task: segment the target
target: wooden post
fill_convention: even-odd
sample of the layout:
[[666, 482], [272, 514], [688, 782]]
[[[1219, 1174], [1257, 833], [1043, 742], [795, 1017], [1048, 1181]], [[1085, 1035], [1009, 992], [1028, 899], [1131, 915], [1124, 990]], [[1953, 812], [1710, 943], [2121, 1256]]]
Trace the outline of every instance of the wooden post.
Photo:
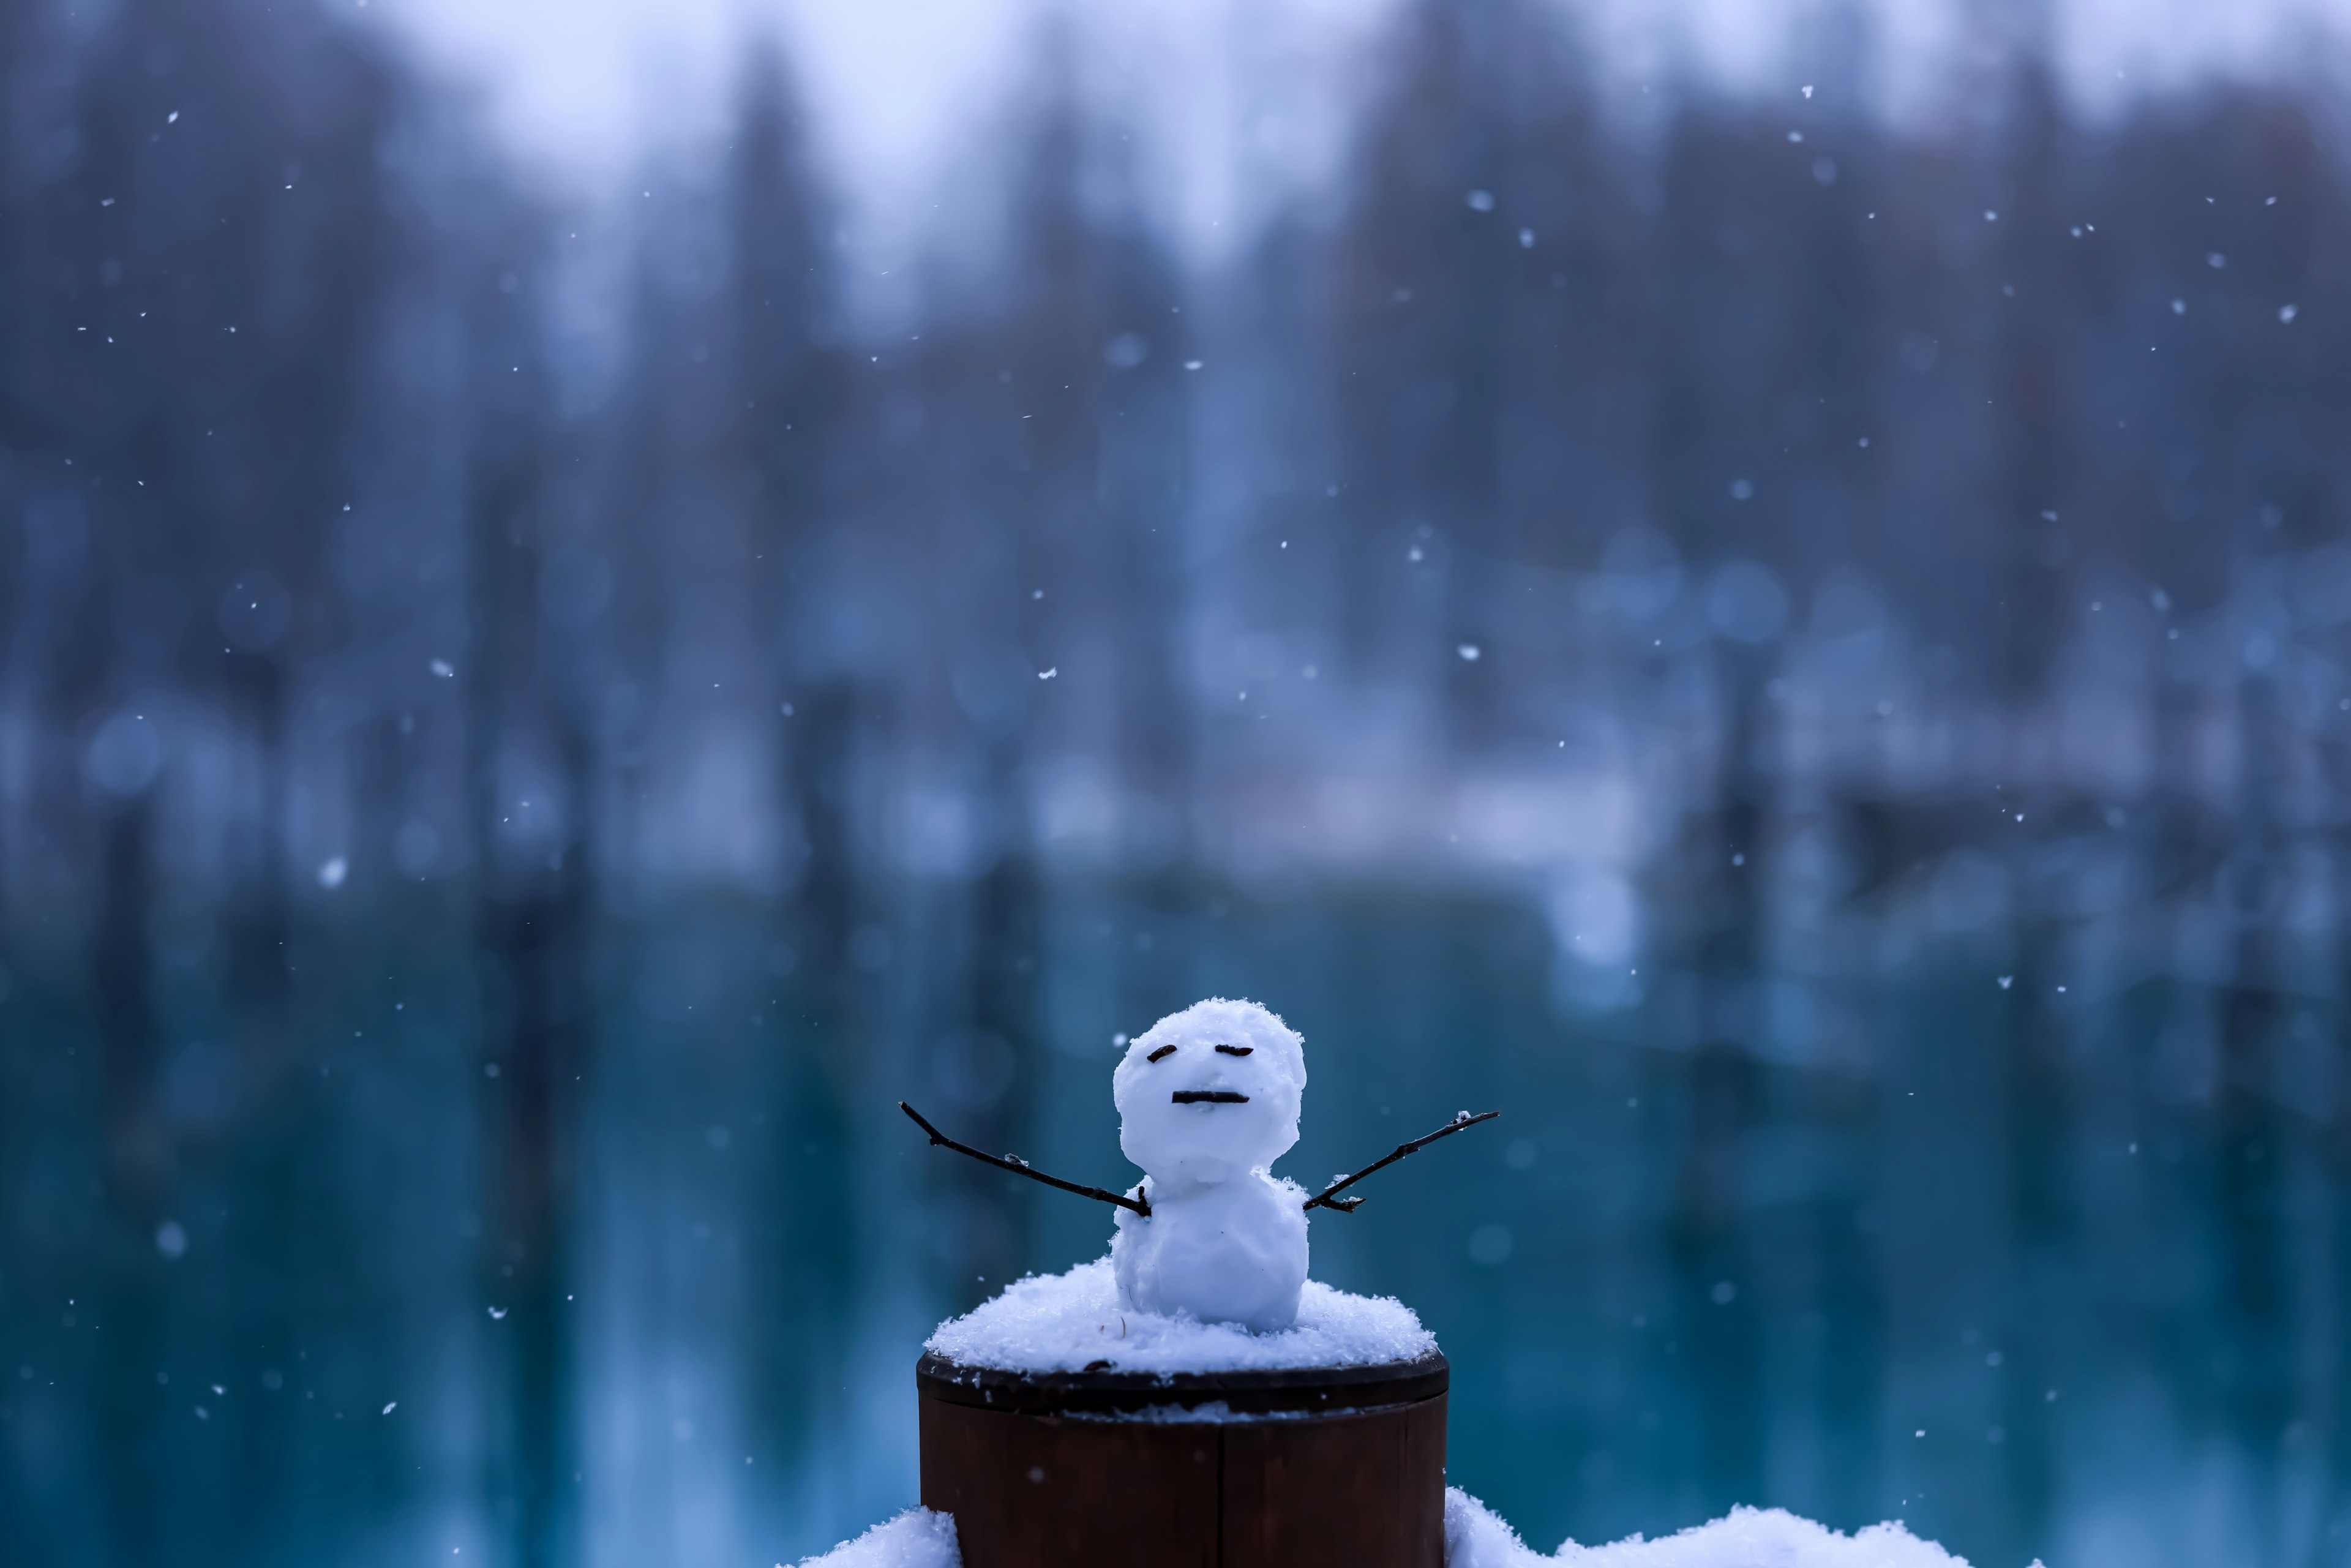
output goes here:
[[1135, 1373], [1023, 1374], [968, 1367], [926, 1354], [918, 1364], [922, 1503], [955, 1516], [965, 1568], [1442, 1568], [1447, 1362], [1436, 1352], [1417, 1360], [1354, 1367], [1161, 1375]]

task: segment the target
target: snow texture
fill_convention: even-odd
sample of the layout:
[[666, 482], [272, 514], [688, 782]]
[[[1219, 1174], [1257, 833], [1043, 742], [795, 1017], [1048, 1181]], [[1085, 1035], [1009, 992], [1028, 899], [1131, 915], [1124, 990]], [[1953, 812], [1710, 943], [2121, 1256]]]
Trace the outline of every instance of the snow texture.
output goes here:
[[1968, 1568], [1964, 1561], [1909, 1534], [1900, 1523], [1881, 1523], [1846, 1536], [1780, 1510], [1734, 1509], [1727, 1517], [1654, 1542], [1638, 1537], [1591, 1548], [1567, 1542], [1555, 1555], [1541, 1555], [1523, 1544], [1511, 1528], [1475, 1499], [1458, 1488], [1447, 1488], [1446, 1508], [1446, 1568], [1534, 1568], [1540, 1564], [1573, 1563], [1580, 1568]]
[[953, 1516], [917, 1507], [827, 1552], [803, 1560], [800, 1568], [961, 1568], [961, 1560]]
[[1121, 1148], [1147, 1176], [1134, 1191], [1148, 1199], [1150, 1216], [1117, 1211], [1112, 1254], [1121, 1306], [1125, 1310], [1236, 1324], [1260, 1334], [1286, 1330], [1295, 1322], [1309, 1263], [1304, 1189], [1270, 1176], [1268, 1166], [1296, 1143], [1305, 1075], [1301, 1037], [1254, 1001], [1209, 998], [1165, 1018], [1132, 1041], [1113, 1075], [1113, 1098], [1122, 1118]]
[[1255, 1334], [1237, 1325], [1126, 1309], [1120, 1303], [1110, 1259], [1102, 1259], [1059, 1275], [1025, 1278], [966, 1316], [942, 1323], [925, 1348], [966, 1365], [1019, 1371], [1071, 1372], [1107, 1360], [1113, 1370], [1162, 1374], [1362, 1365], [1416, 1358], [1437, 1348], [1413, 1312], [1392, 1298], [1365, 1298], [1310, 1281], [1303, 1287], [1293, 1327]]

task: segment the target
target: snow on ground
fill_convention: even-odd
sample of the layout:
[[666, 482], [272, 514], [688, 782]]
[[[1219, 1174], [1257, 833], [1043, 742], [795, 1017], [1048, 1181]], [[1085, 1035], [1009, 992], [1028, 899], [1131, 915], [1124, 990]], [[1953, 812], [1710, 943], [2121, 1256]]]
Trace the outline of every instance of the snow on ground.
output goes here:
[[925, 1348], [964, 1364], [1008, 1370], [1075, 1372], [1106, 1360], [1113, 1370], [1163, 1374], [1358, 1365], [1411, 1359], [1436, 1350], [1436, 1341], [1412, 1311], [1393, 1299], [1355, 1296], [1310, 1280], [1304, 1286], [1294, 1327], [1259, 1335], [1232, 1324], [1205, 1324], [1185, 1316], [1172, 1317], [1120, 1310], [1111, 1261], [1105, 1258], [1055, 1276], [1029, 1276], [965, 1316], [942, 1323]]
[[801, 1568], [960, 1568], [961, 1560], [952, 1515], [915, 1508], [823, 1554], [803, 1560]]
[[[1594, 1548], [1564, 1543], [1555, 1556], [1544, 1556], [1525, 1546], [1507, 1524], [1460, 1489], [1447, 1489], [1446, 1512], [1446, 1568], [1534, 1568], [1540, 1564], [1569, 1564], [1580, 1568], [1968, 1568], [1964, 1561], [1911, 1535], [1898, 1523], [1879, 1524], [1848, 1537], [1778, 1510], [1736, 1509], [1726, 1518], [1658, 1540], [1632, 1539]], [[961, 1568], [953, 1516], [916, 1508], [822, 1555], [804, 1560], [801, 1568]]]
[[1779, 1510], [1734, 1509], [1726, 1518], [1652, 1542], [1639, 1537], [1591, 1548], [1567, 1542], [1553, 1557], [1541, 1554], [1523, 1544], [1511, 1528], [1475, 1499], [1458, 1488], [1447, 1488], [1446, 1511], [1447, 1568], [1534, 1568], [1537, 1564], [1565, 1563], [1583, 1568], [1968, 1568], [1964, 1561], [1909, 1534], [1900, 1523], [1882, 1523], [1846, 1536]]

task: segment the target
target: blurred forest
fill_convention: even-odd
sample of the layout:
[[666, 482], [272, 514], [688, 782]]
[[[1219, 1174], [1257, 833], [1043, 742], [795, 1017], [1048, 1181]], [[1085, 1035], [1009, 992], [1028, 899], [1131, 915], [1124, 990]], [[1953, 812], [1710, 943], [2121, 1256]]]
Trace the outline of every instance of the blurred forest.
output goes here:
[[940, 233], [918, 321], [883, 329], [849, 307], [834, 194], [784, 48], [747, 38], [725, 143], [652, 154], [620, 256], [583, 260], [579, 224], [500, 162], [471, 109], [374, 31], [287, 0], [0, 1], [0, 1558], [13, 1564], [776, 1562], [823, 1547], [913, 1500], [911, 1363], [927, 1325], [1018, 1275], [1092, 1257], [1109, 1223], [1084, 1205], [922, 1150], [891, 1103], [1082, 1181], [1126, 1180], [1107, 1092], [1113, 1038], [1213, 989], [1258, 996], [1305, 1030], [1314, 1079], [1296, 1174], [1349, 1167], [1465, 1105], [1506, 1109], [1495, 1134], [1384, 1177], [1363, 1215], [1317, 1219], [1317, 1275], [1415, 1304], [1454, 1355], [1452, 1475], [1543, 1543], [1667, 1531], [1748, 1501], [1844, 1527], [1898, 1517], [1982, 1565], [2338, 1564], [2351, 1555], [2351, 144], [2328, 78], [2208, 81], [2094, 117], [2070, 104], [2031, 6], [1973, 11], [1949, 115], [1892, 123], [1862, 109], [1874, 47], [1864, 11], [1823, 8], [1805, 85], [1762, 101], [1682, 79], [1630, 119], [1607, 108], [1573, 14], [1533, 0], [1407, 0], [1366, 81], [1342, 189], [1276, 216], [1227, 263], [1195, 266], [1168, 240], [1146, 126], [1092, 81], [1082, 25], [1049, 26], [994, 123], [986, 224]]

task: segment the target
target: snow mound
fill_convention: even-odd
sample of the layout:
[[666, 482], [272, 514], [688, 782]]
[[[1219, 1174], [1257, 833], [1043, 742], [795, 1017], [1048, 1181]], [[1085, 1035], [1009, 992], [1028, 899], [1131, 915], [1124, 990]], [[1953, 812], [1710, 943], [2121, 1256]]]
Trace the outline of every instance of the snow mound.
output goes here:
[[1413, 1359], [1437, 1350], [1436, 1342], [1412, 1311], [1392, 1298], [1362, 1298], [1309, 1280], [1303, 1288], [1293, 1327], [1259, 1334], [1232, 1324], [1199, 1322], [1191, 1318], [1121, 1310], [1110, 1260], [1104, 1258], [1059, 1275], [1027, 1277], [965, 1316], [942, 1322], [925, 1348], [962, 1364], [1013, 1371], [1074, 1372], [1106, 1360], [1115, 1371], [1166, 1374], [1362, 1365]]
[[799, 1568], [962, 1568], [953, 1516], [916, 1507], [826, 1553], [804, 1559]]
[[1638, 1537], [1593, 1548], [1565, 1542], [1555, 1555], [1544, 1556], [1525, 1546], [1511, 1528], [1473, 1497], [1457, 1488], [1447, 1488], [1446, 1508], [1446, 1568], [1534, 1568], [1537, 1564], [1567, 1563], [1585, 1568], [1967, 1568], [1965, 1561], [1909, 1534], [1900, 1523], [1881, 1523], [1846, 1536], [1780, 1510], [1734, 1509], [1727, 1517], [1654, 1542]]
[[[1654, 1542], [1636, 1536], [1614, 1543], [1586, 1548], [1569, 1541], [1549, 1557], [1526, 1547], [1510, 1527], [1477, 1500], [1457, 1488], [1447, 1488], [1445, 1521], [1447, 1568], [1538, 1568], [1543, 1564], [1568, 1564], [1584, 1568], [1969, 1568], [1965, 1561], [1909, 1534], [1900, 1523], [1882, 1523], [1846, 1536], [1780, 1510], [1734, 1509], [1727, 1517]], [[803, 1559], [799, 1568], [962, 1568], [953, 1516], [916, 1507], [822, 1555]]]

